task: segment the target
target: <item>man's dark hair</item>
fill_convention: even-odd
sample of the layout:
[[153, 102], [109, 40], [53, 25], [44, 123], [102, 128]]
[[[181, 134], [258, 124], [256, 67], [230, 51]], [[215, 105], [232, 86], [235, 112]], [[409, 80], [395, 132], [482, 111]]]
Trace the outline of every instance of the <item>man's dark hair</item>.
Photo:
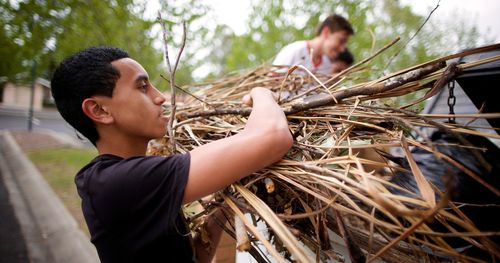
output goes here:
[[82, 107], [82, 103], [85, 99], [95, 95], [101, 95], [111, 97], [116, 83], [120, 76], [120, 72], [110, 63], [116, 60], [129, 57], [128, 53], [118, 48], [101, 46], [99, 47], [92, 47], [78, 52], [64, 59], [54, 72], [51, 82], [52, 95], [55, 101], [58, 110], [64, 119], [79, 132], [86, 137], [95, 145], [99, 135], [92, 120], [84, 114]]
[[353, 29], [351, 24], [343, 17], [339, 15], [335, 14], [328, 16], [320, 25], [317, 30], [316, 35], [317, 36], [321, 35], [323, 28], [328, 27], [331, 33], [344, 30], [345, 31], [349, 34], [352, 35], [354, 34], [354, 29]]
[[352, 65], [354, 61], [354, 57], [352, 53], [346, 48], [346, 49], [335, 58], [334, 61], [339, 61], [337, 60], [343, 61], [348, 65]]

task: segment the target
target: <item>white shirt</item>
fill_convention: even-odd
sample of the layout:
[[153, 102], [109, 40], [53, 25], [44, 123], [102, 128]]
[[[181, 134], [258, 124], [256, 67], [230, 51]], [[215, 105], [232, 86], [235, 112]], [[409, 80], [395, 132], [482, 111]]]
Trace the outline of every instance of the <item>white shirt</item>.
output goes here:
[[315, 74], [317, 73], [324, 74], [330, 74], [331, 68], [331, 63], [329, 58], [325, 54], [321, 58], [321, 63], [316, 67], [312, 62], [312, 58], [308, 49], [307, 41], [298, 41], [290, 44], [282, 48], [278, 54], [273, 62], [273, 65], [283, 65], [292, 66], [297, 64], [303, 66]]

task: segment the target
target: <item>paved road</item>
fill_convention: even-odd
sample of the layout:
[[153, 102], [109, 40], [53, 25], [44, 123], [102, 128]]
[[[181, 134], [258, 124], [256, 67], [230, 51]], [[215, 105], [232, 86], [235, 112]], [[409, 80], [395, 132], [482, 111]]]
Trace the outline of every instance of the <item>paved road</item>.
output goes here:
[[0, 244], [0, 263], [26, 263], [30, 262], [25, 242], [20, 227], [14, 214], [13, 208], [10, 202], [7, 191], [5, 187], [1, 172], [0, 173]]
[[[34, 121], [32, 126], [34, 130], [49, 130], [64, 134], [67, 137], [80, 142], [82, 141], [78, 138], [74, 129], [67, 123], [64, 120], [58, 112], [54, 108], [49, 110], [37, 111], [34, 112]], [[4, 106], [0, 105], [0, 130], [4, 129], [13, 130], [27, 130], [28, 124], [28, 109]], [[85, 140], [84, 146], [92, 147], [92, 144]]]
[[[7, 190], [4, 184], [3, 175], [0, 174], [0, 250], [0, 263], [19, 263], [30, 262], [25, 242], [8, 196]], [[57, 111], [45, 111], [43, 112], [35, 112], [35, 121], [33, 126], [34, 130], [42, 129], [55, 131], [66, 135], [76, 139], [74, 129], [65, 122]], [[4, 129], [15, 130], [27, 130], [28, 120], [28, 110], [22, 108], [6, 107], [0, 105], [0, 130]]]
[[[36, 129], [48, 129], [67, 134], [76, 138], [75, 134], [74, 129], [65, 122], [57, 111], [53, 110], [46, 110], [42, 111], [34, 111], [34, 118], [35, 116], [33, 128]], [[0, 106], [0, 129], [27, 129], [28, 123], [28, 109]]]

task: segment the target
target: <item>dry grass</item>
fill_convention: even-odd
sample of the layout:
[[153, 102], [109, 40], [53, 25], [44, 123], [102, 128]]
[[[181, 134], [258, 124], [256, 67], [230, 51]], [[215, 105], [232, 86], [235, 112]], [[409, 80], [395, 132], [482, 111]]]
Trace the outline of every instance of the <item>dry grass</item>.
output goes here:
[[[500, 59], [499, 56], [446, 68], [440, 63], [449, 59], [500, 47], [497, 45], [451, 55], [369, 81], [357, 79], [359, 72], [369, 70], [369, 63], [373, 56], [332, 77], [311, 75], [298, 66], [283, 74], [283, 68], [263, 66], [242, 75], [228, 77], [219, 81], [183, 89], [195, 91], [192, 97], [182, 104], [178, 103], [176, 118], [174, 125], [176, 152], [185, 153], [200, 145], [236, 134], [242, 130], [250, 110], [242, 105], [241, 98], [256, 86], [266, 87], [280, 94], [279, 102], [287, 114], [290, 128], [295, 138], [294, 146], [281, 161], [248, 177], [215, 195], [211, 201], [200, 201], [207, 210], [192, 217], [190, 222], [195, 230], [201, 223], [201, 219], [215, 207], [223, 207], [231, 219], [236, 214], [246, 226], [254, 246], [259, 240], [277, 261], [294, 260], [303, 262], [339, 259], [337, 254], [331, 249], [328, 231], [333, 231], [343, 237], [347, 244], [353, 261], [371, 261], [379, 257], [390, 262], [432, 261], [453, 260], [479, 262], [483, 260], [457, 251], [448, 243], [449, 237], [457, 237], [471, 246], [476, 247], [498, 260], [500, 256], [499, 244], [491, 241], [500, 234], [481, 231], [460, 209], [460, 205], [450, 200], [451, 186], [442, 194], [427, 179], [412, 156], [412, 149], [419, 148], [431, 153], [479, 181], [481, 176], [438, 150], [422, 132], [422, 128], [435, 127], [456, 135], [472, 134], [492, 138], [500, 138], [494, 131], [483, 133], [455, 124], [433, 122], [437, 118], [449, 117], [445, 114], [425, 115], [412, 111], [408, 107], [392, 108], [382, 104], [380, 99], [401, 96], [420, 90], [426, 90], [425, 98], [432, 96], [449, 80], [453, 70], [461, 70]], [[395, 194], [393, 189], [405, 190], [389, 181], [394, 171], [411, 170], [420, 193]], [[401, 167], [380, 156], [379, 149], [386, 152], [399, 147], [409, 167]], [[152, 154], [170, 155], [171, 143], [167, 137], [149, 148]], [[270, 228], [268, 237], [254, 231], [255, 221], [263, 221]], [[454, 116], [458, 118], [500, 118], [500, 113], [478, 114]], [[251, 253], [260, 262], [266, 262], [267, 255], [259, 253], [253, 245]], [[499, 190], [485, 181], [479, 182], [499, 197]], [[439, 222], [445, 231], [437, 231], [430, 222]], [[316, 258], [308, 258], [304, 245], [316, 254]], [[253, 214], [254, 223], [243, 217], [243, 213]], [[464, 142], [454, 146], [473, 148]], [[226, 230], [234, 236], [234, 228]], [[409, 105], [420, 102], [420, 98]]]

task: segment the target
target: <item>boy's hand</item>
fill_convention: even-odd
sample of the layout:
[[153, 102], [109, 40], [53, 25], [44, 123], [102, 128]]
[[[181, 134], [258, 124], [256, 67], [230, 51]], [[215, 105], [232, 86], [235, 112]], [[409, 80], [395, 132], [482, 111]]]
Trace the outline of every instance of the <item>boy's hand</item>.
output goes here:
[[250, 93], [245, 95], [242, 100], [243, 103], [251, 107], [253, 104], [253, 100], [255, 99], [262, 100], [260, 99], [270, 98], [274, 101], [276, 101], [276, 94], [271, 91], [271, 90], [264, 88], [260, 87], [256, 87], [251, 90]]
[[252, 110], [243, 129], [238, 134], [197, 147], [190, 152], [191, 160], [189, 170], [189, 178], [185, 189], [183, 202], [185, 203], [193, 201], [219, 190], [236, 181], [278, 161], [284, 156], [293, 144], [293, 139], [288, 127], [288, 123], [282, 108], [277, 103], [270, 90], [263, 88], [255, 88], [242, 100], [248, 105], [252, 105]]

